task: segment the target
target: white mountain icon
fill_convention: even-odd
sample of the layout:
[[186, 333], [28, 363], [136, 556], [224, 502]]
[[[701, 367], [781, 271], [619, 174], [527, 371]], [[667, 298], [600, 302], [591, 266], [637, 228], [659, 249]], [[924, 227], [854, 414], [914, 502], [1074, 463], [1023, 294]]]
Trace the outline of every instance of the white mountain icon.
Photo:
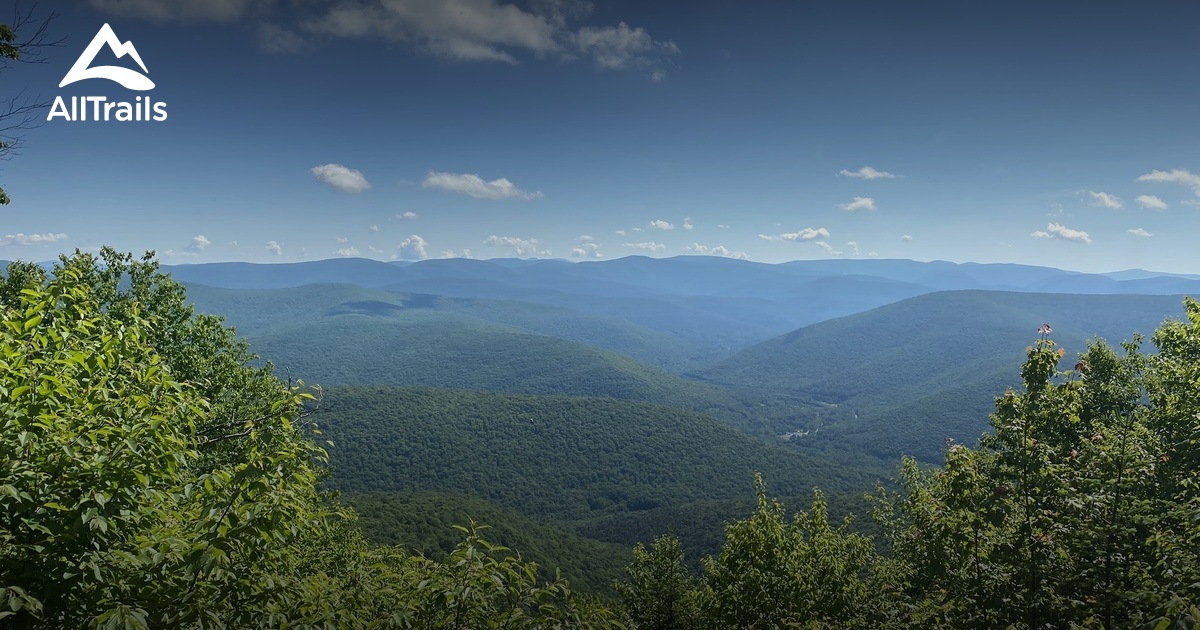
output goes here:
[[118, 83], [127, 89], [142, 91], [153, 89], [155, 85], [148, 77], [133, 70], [117, 66], [90, 66], [103, 46], [107, 45], [118, 59], [128, 54], [142, 68], [143, 72], [148, 73], [146, 66], [131, 41], [122, 43], [109, 24], [105, 23], [59, 84], [60, 88], [78, 81], [96, 78], [108, 79]]

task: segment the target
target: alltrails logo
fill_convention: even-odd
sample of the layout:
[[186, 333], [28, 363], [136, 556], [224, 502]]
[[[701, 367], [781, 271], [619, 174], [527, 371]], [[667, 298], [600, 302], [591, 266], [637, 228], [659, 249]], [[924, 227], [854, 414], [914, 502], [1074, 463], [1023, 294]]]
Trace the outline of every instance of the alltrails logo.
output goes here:
[[[108, 79], [130, 90], [145, 91], [152, 90], [156, 86], [146, 75], [148, 71], [132, 42], [121, 42], [111, 27], [105, 23], [59, 84], [60, 88], [76, 82], [91, 79]], [[136, 97], [133, 102], [110, 101], [104, 96], [74, 96], [68, 101], [61, 96], [57, 96], [47, 117], [47, 121], [60, 117], [67, 121], [165, 121], [168, 116], [165, 102], [156, 102], [149, 95]], [[91, 66], [96, 56], [106, 45], [118, 59], [129, 55], [144, 72], [139, 73], [132, 69], [116, 66]]]

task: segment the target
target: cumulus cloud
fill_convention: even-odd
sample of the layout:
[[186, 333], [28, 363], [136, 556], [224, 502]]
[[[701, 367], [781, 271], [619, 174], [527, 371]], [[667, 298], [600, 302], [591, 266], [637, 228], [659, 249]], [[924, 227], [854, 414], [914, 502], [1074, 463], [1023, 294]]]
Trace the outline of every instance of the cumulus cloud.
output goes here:
[[343, 257], [355, 257], [360, 256], [361, 252], [357, 248], [353, 247], [348, 247], [340, 249], [334, 251], [335, 255]]
[[0, 245], [37, 245], [57, 242], [68, 238], [68, 235], [64, 233], [55, 233], [31, 234], [17, 233], [5, 235], [3, 239], [0, 239]]
[[524, 192], [506, 178], [501, 178], [490, 181], [485, 181], [476, 174], [464, 174], [430, 171], [422, 182], [422, 187], [442, 189], [446, 191], [464, 194], [475, 198], [495, 200], [508, 199], [529, 199], [540, 198], [544, 195], [540, 192]]
[[1200, 174], [1194, 174], [1187, 170], [1181, 169], [1176, 169], [1169, 171], [1153, 170], [1152, 172], [1138, 177], [1137, 181], [1167, 183], [1177, 183], [1191, 188], [1195, 195], [1200, 196]]
[[666, 248], [665, 244], [655, 242], [651, 241], [652, 242], [625, 243], [625, 246], [631, 248], [644, 251], [658, 251]]
[[839, 207], [845, 211], [852, 212], [862, 210], [873, 211], [877, 209], [873, 198], [867, 197], [855, 197], [852, 202], [845, 204], [840, 204]]
[[700, 255], [707, 255], [732, 258], [737, 259], [748, 259], [747, 253], [731, 250], [723, 245], [718, 245], [714, 247], [709, 247], [695, 242], [685, 248], [685, 249]]
[[161, 21], [195, 21], [226, 22], [242, 18], [249, 14], [262, 12], [269, 8], [272, 0], [90, 0], [90, 4], [104, 12], [118, 16]]
[[415, 220], [419, 218], [419, 214], [409, 211], [404, 212], [396, 214], [393, 219], [400, 221]]
[[186, 248], [186, 251], [196, 254], [198, 254], [212, 245], [211, 241], [203, 235], [196, 235]]
[[617, 230], [616, 229], [615, 234], [619, 236], [624, 236], [627, 234], [625, 230]]
[[413, 234], [397, 245], [397, 251], [392, 257], [393, 260], [424, 260], [428, 258], [427, 247], [427, 241], [420, 236]]
[[759, 234], [759, 238], [766, 240], [779, 241], [809, 241], [821, 238], [830, 238], [830, 233], [825, 227], [815, 229], [811, 228], [805, 228], [797, 232], [785, 233], [778, 235], [773, 235]]
[[1150, 237], [1154, 235], [1141, 227], [1127, 230], [1127, 232], [1133, 235], [1140, 237]]
[[582, 235], [578, 237], [577, 236], [576, 241], [580, 243], [585, 243], [594, 242], [595, 238], [590, 235]]
[[1043, 239], [1061, 239], [1086, 244], [1093, 243], [1088, 232], [1072, 229], [1064, 225], [1056, 223], [1049, 223], [1045, 231], [1036, 231], [1031, 234], [1033, 237]]
[[1124, 202], [1118, 197], [1109, 193], [1103, 192], [1088, 191], [1092, 199], [1091, 206], [1116, 210], [1124, 208]]
[[913, 236], [906, 234], [905, 234], [900, 237], [900, 241], [907, 243], [907, 242], [911, 242], [913, 240]]
[[662, 230], [667, 231], [675, 229], [675, 225], [669, 222], [660, 219], [649, 222], [649, 227], [653, 229]]
[[276, 256], [281, 256], [283, 253], [283, 249], [281, 244], [276, 241], [272, 240], [267, 242], [265, 248], [268, 254]]
[[335, 237], [335, 240], [337, 244], [345, 244], [349, 242], [349, 239], [345, 237]]
[[311, 168], [311, 172], [317, 180], [336, 190], [354, 193], [362, 192], [370, 188], [370, 185], [360, 171], [349, 168], [343, 165], [331, 163]]
[[851, 251], [851, 256], [855, 257], [859, 256], [860, 251], [858, 247], [858, 243], [855, 241], [851, 241], [846, 243], [847, 247], [849, 247]]
[[653, 67], [650, 78], [659, 83], [666, 75], [661, 66], [680, 54], [680, 48], [672, 41], [655, 41], [643, 27], [632, 28], [622, 21], [616, 26], [607, 26], [603, 27], [587, 26], [580, 29], [572, 38], [576, 49], [583, 55], [592, 59], [597, 67], [603, 69], [620, 69], [632, 67]]
[[838, 174], [845, 177], [858, 178], [867, 180], [882, 179], [893, 179], [900, 176], [884, 171], [879, 171], [869, 166], [865, 166], [856, 171], [850, 171], [846, 169], [842, 169]]
[[1169, 206], [1160, 198], [1153, 195], [1140, 195], [1135, 200], [1143, 209], [1164, 210]]
[[604, 254], [599, 251], [600, 245], [591, 241], [581, 241], [578, 245], [571, 250], [571, 257], [578, 258], [584, 258], [599, 259], [604, 257]]
[[378, 225], [373, 225], [369, 226], [368, 231], [372, 233], [377, 233], [381, 230], [380, 229]]
[[444, 250], [441, 254], [441, 259], [474, 259], [474, 257], [469, 249], [463, 249], [458, 252], [451, 250]]
[[693, 230], [694, 226], [691, 222], [691, 217], [686, 217], [683, 221], [682, 228], [685, 230]]
[[543, 249], [540, 242], [534, 238], [525, 239], [516, 237], [491, 235], [482, 242], [490, 246], [499, 246], [511, 248], [514, 253], [519, 256], [548, 256], [552, 253], [547, 249]]

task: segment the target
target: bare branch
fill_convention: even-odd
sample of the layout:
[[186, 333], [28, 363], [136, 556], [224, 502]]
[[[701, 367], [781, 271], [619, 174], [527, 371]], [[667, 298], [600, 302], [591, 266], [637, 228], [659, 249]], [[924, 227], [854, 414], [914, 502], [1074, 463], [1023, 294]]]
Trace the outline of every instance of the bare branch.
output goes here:
[[8, 69], [13, 62], [41, 64], [47, 62], [46, 55], [48, 49], [62, 47], [67, 37], [52, 38], [49, 33], [51, 24], [59, 15], [53, 10], [44, 18], [35, 17], [38, 11], [38, 3], [33, 3], [28, 10], [23, 11], [19, 2], [14, 5], [12, 20], [7, 29], [0, 28], [0, 71]]

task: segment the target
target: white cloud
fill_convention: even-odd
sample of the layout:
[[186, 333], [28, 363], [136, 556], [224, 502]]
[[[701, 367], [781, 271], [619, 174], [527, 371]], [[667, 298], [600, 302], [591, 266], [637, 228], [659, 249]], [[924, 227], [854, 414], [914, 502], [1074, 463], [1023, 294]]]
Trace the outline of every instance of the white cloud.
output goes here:
[[90, 0], [90, 4], [102, 11], [115, 15], [159, 21], [177, 20], [182, 21], [202, 21], [225, 22], [239, 19], [253, 12], [263, 11], [269, 7], [272, 0]]
[[369, 2], [350, 0], [334, 5], [321, 19], [308, 22], [304, 25], [308, 31], [347, 38], [372, 37], [410, 44], [427, 53], [458, 61], [497, 61], [515, 64], [517, 60], [510, 51], [524, 50], [540, 55], [561, 50], [561, 44], [556, 40], [557, 28], [547, 17], [528, 12], [512, 4], [500, 4], [492, 0], [387, 0], [383, 2]]
[[367, 229], [372, 233], [377, 233], [381, 230], [380, 229], [378, 225], [372, 225]]
[[186, 248], [187, 251], [198, 254], [213, 244], [211, 241], [203, 235], [196, 235]]
[[743, 252], [730, 250], [723, 245], [718, 245], [714, 247], [710, 247], [696, 243], [692, 244], [684, 249], [702, 255], [708, 255], [732, 258], [737, 259], [748, 259], [747, 254]]
[[456, 252], [452, 250], [446, 250], [441, 253], [441, 259], [474, 259], [474, 257], [469, 249], [462, 249], [461, 252]]
[[392, 257], [393, 260], [423, 260], [429, 257], [426, 248], [428, 244], [421, 236], [414, 234], [403, 240], [397, 247], [397, 251]]
[[604, 254], [599, 251], [600, 244], [590, 241], [581, 241], [578, 246], [571, 249], [571, 256], [577, 258], [591, 258], [596, 259], [603, 258]]
[[311, 168], [311, 171], [315, 178], [336, 190], [347, 192], [358, 193], [369, 189], [370, 185], [360, 171], [338, 164], [331, 163]]
[[370, 253], [378, 255], [385, 253], [383, 249], [374, 247], [375, 246], [368, 245], [368, 249]]
[[718, 224], [716, 227], [719, 229], [730, 229], [730, 226], [728, 225], [722, 224]]
[[851, 256], [855, 257], [859, 256], [860, 251], [859, 250], [858, 245], [856, 241], [850, 241], [845, 244], [851, 249]]
[[632, 228], [633, 233], [634, 232], [642, 232], [643, 230], [643, 229], [639, 227], [636, 227]]
[[1200, 207], [1200, 200], [1185, 200], [1180, 203], [1187, 206], [1196, 207]]
[[1032, 237], [1043, 239], [1061, 239], [1080, 243], [1089, 244], [1093, 242], [1088, 233], [1084, 231], [1072, 229], [1061, 224], [1055, 223], [1049, 223], [1045, 231], [1036, 231], [1031, 234]]
[[869, 197], [855, 197], [852, 202], [845, 204], [840, 204], [839, 207], [846, 211], [852, 212], [860, 210], [864, 210], [873, 211], [877, 209], [874, 199]]
[[265, 248], [268, 254], [276, 256], [281, 256], [283, 253], [282, 245], [276, 241], [272, 240], [267, 242]]
[[576, 241], [580, 243], [585, 243], [594, 242], [595, 238], [589, 235], [582, 235], [578, 237], [577, 236]]
[[492, 246], [501, 246], [511, 248], [517, 256], [547, 256], [552, 255], [550, 251], [541, 248], [541, 244], [537, 239], [533, 238], [525, 239], [516, 237], [492, 235], [483, 241], [484, 244]]
[[811, 228], [805, 228], [797, 232], [774, 235], [759, 234], [760, 239], [778, 241], [808, 241], [820, 238], [830, 238], [830, 233], [825, 227], [815, 229]]
[[856, 171], [850, 171], [846, 169], [842, 169], [838, 174], [842, 176], [854, 178], [859, 178], [867, 180], [882, 179], [893, 179], [900, 176], [884, 171], [879, 171], [869, 166], [865, 166]]
[[653, 229], [662, 230], [667, 231], [675, 229], [675, 225], [669, 222], [660, 219], [649, 222], [649, 227]]
[[1154, 235], [1144, 229], [1139, 227], [1140, 228], [1136, 228], [1127, 230], [1127, 232], [1133, 235], [1140, 237], [1150, 237]]
[[[656, 83], [665, 77], [664, 69], [680, 52], [675, 42], [654, 40], [643, 28], [633, 28], [622, 22], [615, 26], [585, 26], [576, 30], [568, 24], [592, 12], [592, 3], [581, 0], [531, 0], [521, 3], [508, 3], [496, 0], [341, 0], [323, 3], [330, 7], [313, 18], [301, 21], [297, 29], [274, 27], [260, 29], [260, 45], [268, 50], [285, 51], [298, 49], [294, 31], [298, 29], [310, 40], [314, 35], [348, 38], [374, 38], [398, 42], [424, 53], [459, 62], [483, 61], [517, 64], [522, 53], [541, 58], [552, 55], [564, 60], [590, 58], [598, 69], [637, 68], [645, 71]], [[220, 0], [224, 2], [268, 2], [272, 0]]]
[[465, 194], [475, 198], [496, 200], [505, 199], [529, 199], [540, 198], [544, 195], [540, 192], [529, 193], [521, 190], [506, 178], [501, 178], [486, 182], [476, 174], [462, 174], [430, 171], [422, 182], [422, 187], [429, 188], [436, 188], [457, 193]]
[[355, 257], [360, 256], [361, 252], [357, 248], [353, 247], [339, 249], [334, 252], [335, 255], [343, 257]]
[[652, 242], [626, 243], [625, 246], [634, 249], [646, 251], [658, 251], [666, 248], [665, 244], [655, 242], [651, 241]]
[[907, 242], [911, 242], [913, 240], [913, 236], [906, 234], [905, 234], [900, 237], [900, 241], [907, 243]]
[[573, 38], [575, 46], [580, 53], [593, 59], [597, 67], [604, 69], [618, 69], [630, 67], [655, 67], [650, 76], [653, 81], [660, 82], [666, 75], [660, 66], [681, 53], [678, 47], [673, 41], [656, 41], [641, 27], [631, 28], [623, 21], [616, 26], [597, 27], [589, 26], [581, 28]]
[[819, 247], [826, 251], [827, 254], [834, 257], [841, 256], [843, 252], [835, 250], [832, 245], [824, 241], [818, 241], [813, 244]]
[[1124, 202], [1118, 197], [1109, 193], [1089, 191], [1088, 192], [1092, 199], [1091, 206], [1115, 210], [1124, 208]]
[[337, 244], [345, 244], [349, 242], [349, 239], [345, 237], [335, 237], [335, 240]]
[[688, 217], [683, 220], [682, 228], [685, 230], [693, 230], [695, 226], [691, 223], [691, 219], [692, 218]]
[[68, 234], [62, 233], [26, 234], [21, 233], [7, 235], [2, 239], [0, 239], [0, 246], [15, 245], [37, 245], [57, 242], [68, 238]]
[[868, 252], [867, 256], [871, 258], [875, 258], [880, 257], [878, 253], [874, 251], [869, 251], [871, 252]]
[[407, 211], [402, 213], [396, 214], [394, 217], [395, 220], [403, 221], [410, 220], [415, 220], [419, 218], [418, 213]]
[[1200, 174], [1194, 174], [1187, 170], [1179, 169], [1175, 169], [1170, 171], [1165, 171], [1155, 170], [1150, 173], [1138, 177], [1137, 181], [1168, 183], [1177, 183], [1191, 188], [1196, 195], [1200, 197]]
[[1152, 195], [1139, 195], [1135, 200], [1141, 207], [1146, 209], [1163, 210], [1167, 209], [1167, 204], [1159, 197]]
[[620, 236], [624, 236], [626, 235], [626, 231], [624, 230], [617, 230], [616, 229], [615, 234]]

